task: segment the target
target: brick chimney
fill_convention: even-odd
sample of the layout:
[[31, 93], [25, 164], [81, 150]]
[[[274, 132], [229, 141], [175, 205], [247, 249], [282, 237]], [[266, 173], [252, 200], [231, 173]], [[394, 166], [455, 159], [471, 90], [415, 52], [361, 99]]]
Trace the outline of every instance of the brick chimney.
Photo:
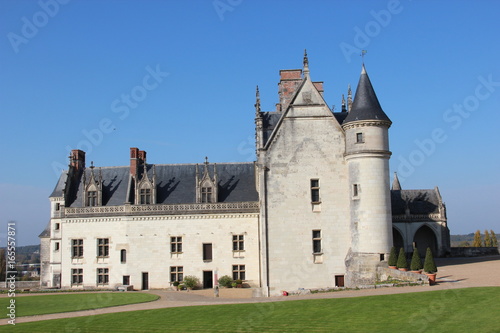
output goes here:
[[302, 81], [302, 69], [293, 69], [291, 70], [280, 70], [280, 81], [278, 84], [280, 102], [277, 106], [277, 111], [284, 111], [286, 106], [290, 101], [295, 91]]
[[134, 147], [135, 148], [130, 148], [130, 174], [135, 177], [136, 177], [140, 174], [140, 169], [144, 164], [146, 160], [146, 151], [140, 150], [139, 149]]
[[77, 149], [73, 149], [75, 150], [71, 150], [70, 161], [70, 167], [76, 171], [80, 171], [84, 169], [85, 167], [85, 153], [84, 151]]

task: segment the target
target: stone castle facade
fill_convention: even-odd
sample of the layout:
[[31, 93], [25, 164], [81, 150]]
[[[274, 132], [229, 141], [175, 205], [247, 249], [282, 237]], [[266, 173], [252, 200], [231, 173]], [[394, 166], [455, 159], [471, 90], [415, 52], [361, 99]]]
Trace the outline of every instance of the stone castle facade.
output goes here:
[[388, 130], [392, 123], [380, 105], [364, 66], [353, 100], [349, 87], [347, 102], [342, 96], [342, 112], [333, 112], [323, 98], [323, 83], [311, 81], [308, 60], [305, 54], [302, 69], [280, 71], [279, 100], [274, 111], [261, 111], [258, 89], [255, 107], [256, 141], [256, 161], [252, 163], [210, 163], [207, 158], [202, 164], [148, 164], [145, 151], [130, 148], [130, 164], [126, 166], [102, 167], [86, 166], [85, 152], [76, 149], [71, 152], [69, 169], [62, 174], [51, 196], [51, 219], [41, 237], [42, 261], [41, 286], [63, 288], [114, 288], [119, 285], [134, 285], [136, 289], [167, 288], [187, 275], [197, 276], [205, 289], [215, 287], [218, 277], [225, 275], [242, 280], [262, 297], [302, 288], [351, 287], [374, 282], [376, 267], [387, 265], [388, 255], [393, 244], [411, 253], [415, 245], [423, 252], [429, 245], [437, 255], [446, 255], [450, 249], [445, 207], [438, 190], [402, 190], [396, 175], [390, 188], [389, 162], [390, 156]]

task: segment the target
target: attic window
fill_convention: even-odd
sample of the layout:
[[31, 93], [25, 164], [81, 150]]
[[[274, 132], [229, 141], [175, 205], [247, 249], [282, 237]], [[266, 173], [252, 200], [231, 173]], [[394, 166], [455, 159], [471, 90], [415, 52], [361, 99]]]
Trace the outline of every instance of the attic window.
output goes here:
[[88, 207], [93, 206], [97, 206], [97, 191], [88, 191], [87, 194], [87, 205]]
[[151, 202], [151, 189], [147, 188], [142, 188], [144, 189], [140, 189], [140, 204], [150, 204]]
[[204, 203], [211, 203], [212, 201], [212, 195], [213, 191], [212, 187], [202, 187], [201, 192], [201, 202]]

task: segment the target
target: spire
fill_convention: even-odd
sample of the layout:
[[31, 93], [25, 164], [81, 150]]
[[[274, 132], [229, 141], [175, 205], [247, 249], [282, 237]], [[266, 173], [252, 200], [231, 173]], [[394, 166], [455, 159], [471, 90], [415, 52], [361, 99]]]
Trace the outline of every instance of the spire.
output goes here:
[[260, 99], [260, 94], [258, 84], [256, 87], [256, 103], [255, 105], [256, 117], [259, 117], [260, 115], [261, 110]]
[[341, 112], [345, 112], [347, 111], [346, 107], [346, 103], [345, 98], [343, 93], [342, 96], [342, 107]]
[[344, 123], [363, 120], [381, 120], [390, 122], [390, 120], [381, 107], [371, 83], [364, 65], [363, 65], [354, 100], [352, 104], [352, 109], [349, 110], [349, 114], [345, 119]]
[[352, 107], [352, 93], [351, 86], [352, 85], [348, 84], [348, 91], [347, 108], [347, 112], [351, 112], [350, 111]]
[[394, 172], [394, 176], [392, 184], [391, 190], [400, 190], [402, 189], [396, 172]]
[[307, 51], [305, 48], [304, 52], [303, 65], [303, 69], [304, 77], [307, 78], [309, 77], [309, 73], [308, 60]]

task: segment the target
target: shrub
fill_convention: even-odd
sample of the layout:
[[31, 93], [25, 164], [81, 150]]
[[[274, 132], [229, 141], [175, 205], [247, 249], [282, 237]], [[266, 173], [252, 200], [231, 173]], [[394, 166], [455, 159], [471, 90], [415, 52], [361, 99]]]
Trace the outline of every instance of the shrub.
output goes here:
[[240, 279], [238, 279], [235, 281], [237, 285], [240, 285], [244, 282]]
[[397, 268], [408, 268], [408, 262], [407, 264], [406, 254], [403, 248], [401, 248], [398, 257], [397, 264]]
[[231, 277], [227, 275], [223, 275], [225, 276], [220, 277], [218, 281], [220, 286], [230, 288], [233, 281]]
[[391, 249], [389, 258], [388, 263], [389, 266], [397, 266], [397, 261], [396, 248], [393, 246]]
[[434, 261], [434, 258], [431, 249], [428, 247], [426, 251], [426, 254], [424, 262], [424, 271], [427, 273], [435, 273], [438, 271]]
[[173, 286], [175, 287], [179, 286], [180, 283], [178, 281], [174, 281], [176, 282], [173, 282]]
[[415, 247], [413, 252], [410, 268], [413, 271], [417, 271], [422, 269], [422, 262], [417, 248]]
[[196, 288], [200, 283], [199, 279], [195, 276], [189, 275], [184, 277], [183, 282], [186, 287], [192, 289]]

